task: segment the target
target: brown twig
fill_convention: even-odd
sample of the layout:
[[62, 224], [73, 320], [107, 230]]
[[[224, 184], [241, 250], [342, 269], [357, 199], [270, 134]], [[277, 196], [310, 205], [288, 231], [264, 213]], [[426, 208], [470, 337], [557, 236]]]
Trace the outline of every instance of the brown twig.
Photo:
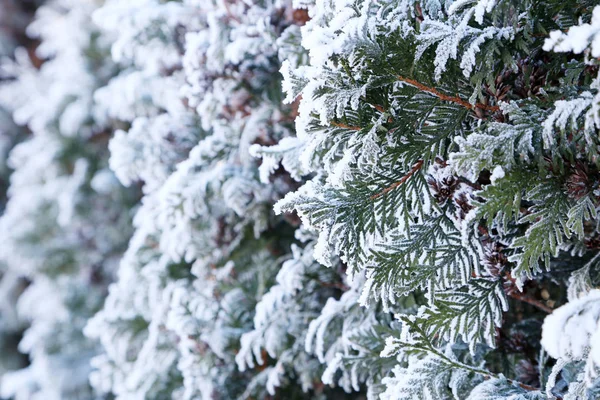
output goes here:
[[449, 96], [440, 92], [435, 88], [427, 86], [415, 80], [407, 78], [401, 76], [397, 76], [397, 79], [410, 85], [415, 87], [420, 90], [431, 94], [437, 97], [442, 100], [458, 104], [470, 110], [478, 109], [495, 112], [501, 109], [497, 106], [491, 106], [484, 104], [480, 103], [472, 104], [461, 98], [457, 96]]
[[[483, 117], [480, 110], [495, 112], [501, 109], [497, 106], [492, 106], [480, 103], [472, 104], [463, 99], [458, 96], [450, 96], [442, 93], [435, 88], [427, 86], [413, 79], [397, 76], [398, 80], [413, 86], [422, 91], [433, 95], [441, 100], [458, 104], [470, 110], [474, 110], [479, 118]], [[356, 131], [360, 131], [362, 128], [358, 126], [353, 126], [337, 122], [331, 122], [331, 125], [337, 127]], [[388, 112], [383, 106], [378, 104], [370, 103], [373, 108], [382, 113]]]
[[519, 291], [516, 287], [516, 279], [512, 276], [510, 272], [505, 272], [504, 277], [509, 284], [510, 282], [510, 287], [507, 289], [505, 289], [505, 293], [510, 297], [515, 299], [529, 304], [549, 314], [553, 313], [553, 309], [547, 306], [540, 301], [536, 299], [530, 297]]
[[341, 128], [346, 129], [357, 131], [359, 131], [363, 128], [356, 126], [351, 126], [346, 124], [334, 122], [331, 122], [331, 125]]
[[224, 1], [223, 4], [227, 13], [227, 16], [233, 20], [238, 23], [241, 23], [241, 19], [233, 14], [230, 9], [227, 1]]
[[323, 287], [333, 288], [338, 289], [344, 291], [344, 292], [349, 290], [351, 288], [341, 282], [320, 282], [320, 285]]
[[423, 12], [419, 3], [415, 3], [416, 18], [419, 22], [423, 22], [424, 20]]
[[409, 172], [398, 181], [383, 190], [383, 191], [372, 196], [369, 198], [372, 200], [376, 199], [384, 195], [393, 190], [404, 183], [413, 175], [422, 168], [424, 161], [420, 159], [411, 169]]
[[538, 391], [541, 389], [526, 384], [521, 382], [506, 378], [507, 382], [514, 385], [515, 384], [528, 391]]
[[376, 104], [372, 104], [373, 107], [378, 111], [385, 114], [386, 110], [383, 106]]
[[553, 309], [547, 306], [540, 301], [527, 296], [522, 293], [514, 291], [511, 291], [508, 295], [513, 298], [520, 301], [527, 303], [549, 314], [553, 313]]

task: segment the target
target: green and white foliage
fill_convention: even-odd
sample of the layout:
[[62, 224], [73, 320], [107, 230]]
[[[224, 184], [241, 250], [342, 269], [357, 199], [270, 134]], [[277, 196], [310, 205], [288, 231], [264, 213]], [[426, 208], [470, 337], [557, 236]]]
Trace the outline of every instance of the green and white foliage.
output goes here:
[[263, 398], [278, 389], [291, 396], [321, 396], [322, 388], [314, 388], [321, 371], [320, 363], [303, 349], [307, 323], [317, 316], [325, 300], [339, 291], [340, 275], [315, 264], [311, 251], [294, 246], [291, 256], [286, 256], [294, 239], [290, 224], [272, 214], [272, 204], [295, 184], [285, 173], [273, 178], [272, 185], [261, 184], [257, 161], [248, 151], [253, 144], [272, 144], [293, 134], [294, 107], [282, 105], [278, 73], [283, 55], [289, 56], [298, 27], [290, 4], [283, 2], [222, 2], [198, 1], [168, 2], [145, 0], [123, 5], [121, 1], [108, 1], [93, 17], [105, 30], [107, 37], [113, 37], [112, 58], [121, 68], [121, 73], [95, 94], [110, 117], [122, 120], [128, 127], [117, 132], [110, 144], [110, 165], [124, 186], [142, 182], [144, 195], [134, 220], [135, 234], [120, 265], [117, 281], [111, 286], [105, 307], [87, 324], [86, 335], [100, 340], [105, 351], [93, 360], [92, 385], [101, 392], [114, 394], [118, 399], [174, 398], [195, 399]]
[[[25, 2], [22, 4], [14, 0], [3, 0], [0, 4], [0, 59], [14, 59], [16, 57], [23, 57], [24, 49], [15, 50], [20, 45], [26, 45], [25, 40], [25, 32], [27, 25], [30, 21], [37, 2], [33, 0], [31, 3]], [[9, 152], [24, 135], [24, 130], [19, 128], [14, 122], [11, 117], [10, 110], [0, 106], [0, 208], [3, 209], [6, 202], [6, 191], [8, 184], [8, 178], [10, 171], [7, 162]], [[0, 83], [12, 79], [10, 71], [5, 71], [3, 67], [0, 71]]]
[[[304, 241], [309, 240], [304, 249], [292, 244], [292, 257], [284, 262], [276, 277], [276, 282], [256, 305], [254, 320], [254, 329], [242, 335], [240, 352], [236, 355], [236, 361], [241, 371], [266, 363], [265, 356], [277, 361], [274, 365], [266, 367], [261, 374], [266, 374], [266, 382], [268, 393], [275, 396], [276, 390], [289, 375], [286, 371], [293, 371], [305, 391], [310, 390], [323, 372], [318, 359], [310, 356], [312, 349], [310, 344], [314, 330], [313, 327], [323, 308], [323, 300], [334, 296], [340, 286], [339, 277], [333, 270], [323, 268], [312, 256], [314, 242], [307, 237], [301, 237]], [[318, 357], [322, 357], [322, 347]], [[261, 375], [256, 379], [265, 379]]]
[[[255, 146], [252, 153], [264, 158], [264, 173], [275, 170], [277, 161], [294, 177], [306, 176], [309, 180], [274, 206], [277, 213], [297, 212], [305, 229], [316, 234], [315, 259], [324, 266], [335, 267], [340, 259], [347, 268], [349, 286], [361, 293], [356, 299], [370, 310], [379, 308], [399, 314], [407, 335], [413, 339], [396, 353], [402, 364], [385, 378], [387, 398], [510, 398], [541, 398], [551, 361], [539, 359], [541, 312], [530, 310], [528, 315], [512, 314], [526, 302], [548, 311], [544, 301], [532, 299], [543, 292], [559, 299], [570, 272], [594, 254], [598, 200], [598, 81], [595, 55], [597, 14], [592, 2], [522, 1], [336, 1], [319, 0], [298, 4], [307, 8], [311, 20], [301, 28], [301, 45], [308, 54], [307, 64], [282, 63], [286, 102], [300, 101], [295, 139], [287, 138], [275, 146]], [[499, 364], [509, 333], [519, 331], [530, 323], [532, 355], [509, 356], [521, 366], [507, 370]], [[475, 366], [465, 361], [455, 362], [444, 349], [463, 342], [472, 358], [481, 351], [488, 359]], [[453, 371], [459, 371], [469, 390], [458, 396]], [[418, 310], [402, 307], [404, 296], [417, 296]], [[339, 366], [339, 358], [319, 358], [332, 370]], [[525, 364], [539, 373], [525, 379]], [[552, 394], [558, 396], [571, 381], [563, 377], [563, 385]], [[414, 383], [431, 375], [430, 383]]]
[[[594, 398], [598, 396], [598, 388], [597, 381], [600, 370], [600, 361], [596, 344], [600, 330], [598, 308], [600, 304], [597, 287], [597, 254], [590, 261], [572, 273], [568, 283], [568, 302], [545, 319], [543, 329], [542, 345], [549, 355], [558, 360], [552, 371], [552, 378], [546, 386], [547, 396], [553, 396], [556, 385], [556, 376], [565, 375], [564, 371], [569, 367], [575, 371], [569, 384], [565, 399]], [[573, 95], [564, 100], [556, 101], [554, 110], [544, 123], [544, 141], [547, 146], [558, 147], [556, 141], [564, 141], [565, 132], [581, 132], [580, 139], [583, 149], [589, 149], [583, 153], [592, 162], [597, 163], [597, 147], [596, 140], [600, 117], [600, 99], [596, 93], [600, 77], [596, 76], [589, 86], [588, 90]], [[596, 67], [599, 50], [597, 34], [600, 27], [600, 7], [596, 6], [588, 23], [581, 22], [564, 33], [559, 31], [553, 31], [545, 43], [544, 50], [558, 52], [571, 52], [585, 55], [584, 62], [589, 66]], [[569, 210], [567, 225], [572, 219], [576, 221], [577, 230], [572, 232], [581, 238], [585, 237], [587, 233], [581, 220], [597, 220], [596, 194], [595, 190], [591, 196], [584, 196], [575, 207]]]
[[[24, 50], [2, 64], [0, 100], [15, 121], [31, 131], [30, 138], [9, 151], [8, 164], [13, 168], [6, 211], [0, 220], [1, 297], [13, 299], [2, 309], [1, 322], [27, 331], [19, 347], [32, 361], [28, 368], [3, 376], [1, 394], [18, 400], [71, 398], [170, 399], [344, 398], [497, 400], [592, 399], [600, 397], [598, 210], [600, 206], [600, 6], [592, 0], [55, 0], [42, 7], [28, 32], [42, 41], [36, 52], [43, 64]], [[12, 148], [13, 136], [3, 135], [0, 147]]]
[[[99, 116], [99, 105], [93, 100], [94, 91], [108, 79], [115, 67], [106, 56], [107, 47], [98, 38], [98, 30], [89, 17], [98, 4], [93, 1], [57, 1], [48, 2], [39, 8], [35, 20], [28, 28], [27, 33], [40, 41], [35, 56], [28, 56], [24, 48], [18, 49], [16, 60], [5, 59], [1, 69], [7, 78], [0, 87], [0, 103], [11, 112], [16, 123], [25, 126], [31, 132], [28, 138], [12, 149], [7, 164], [13, 169], [6, 208], [0, 220], [0, 258], [5, 270], [2, 285], [2, 298], [19, 293], [15, 317], [28, 325], [18, 350], [29, 357], [30, 366], [2, 375], [1, 396], [19, 399], [67, 399], [94, 398], [88, 379], [90, 360], [98, 351], [97, 344], [84, 336], [82, 330], [87, 321], [102, 305], [106, 289], [130, 234], [129, 210], [135, 196], [121, 188], [108, 166], [108, 137], [113, 128], [113, 122]], [[46, 61], [39, 68], [33, 64], [37, 57]]]
[[[0, 376], [10, 371], [22, 368], [26, 365], [26, 357], [18, 351], [18, 344], [27, 325], [17, 309], [17, 304], [26, 284], [24, 279], [16, 272], [8, 270], [0, 260]], [[38, 2], [19, 2], [12, 0], [2, 0], [0, 4], [0, 59], [13, 59], [22, 55], [25, 50], [15, 50], [19, 46], [27, 46], [29, 41], [25, 35], [25, 30], [32, 17]], [[26, 136], [26, 129], [15, 124], [11, 117], [10, 110], [0, 106], [0, 215], [2, 214], [6, 205], [8, 188], [11, 169], [8, 165], [8, 157], [12, 148]], [[0, 85], [15, 78], [9, 71], [3, 72], [0, 66]]]

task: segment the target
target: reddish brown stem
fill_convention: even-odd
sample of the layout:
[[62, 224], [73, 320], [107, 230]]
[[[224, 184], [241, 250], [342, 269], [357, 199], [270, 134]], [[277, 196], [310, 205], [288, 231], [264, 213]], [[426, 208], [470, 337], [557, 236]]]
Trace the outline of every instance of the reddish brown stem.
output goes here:
[[442, 100], [458, 104], [470, 110], [478, 109], [495, 112], [501, 109], [497, 106], [491, 106], [480, 103], [472, 104], [465, 100], [457, 96], [449, 96], [440, 92], [435, 88], [427, 86], [415, 80], [399, 76], [398, 75], [397, 79], [410, 85], [413, 86], [422, 91], [429, 93]]
[[419, 3], [415, 3], [415, 5], [416, 17], [419, 22], [423, 22], [424, 20], [423, 12]]
[[506, 381], [512, 384], [516, 384], [515, 383], [522, 388], [528, 391], [539, 391], [540, 389], [520, 382], [509, 379]]
[[534, 306], [539, 309], [549, 314], [553, 312], [553, 309], [547, 306], [540, 301], [527, 296], [522, 293], [514, 291], [513, 291], [509, 293], [509, 296], [515, 299], [529, 304]]
[[356, 126], [351, 126], [346, 124], [334, 122], [331, 122], [331, 125], [341, 128], [346, 129], [357, 131], [359, 131], [363, 128]]
[[320, 281], [320, 285], [324, 287], [327, 287], [339, 289], [345, 292], [346, 290], [347, 292], [350, 288], [350, 287], [340, 282], [335, 283], [321, 282]]
[[373, 107], [378, 111], [385, 114], [386, 110], [383, 106], [376, 104], [372, 104]]
[[373, 200], [385, 195], [399, 186], [405, 183], [408, 179], [422, 168], [424, 161], [420, 159], [411, 169], [409, 172], [398, 181], [386, 188], [381, 192], [371, 196], [372, 201]]

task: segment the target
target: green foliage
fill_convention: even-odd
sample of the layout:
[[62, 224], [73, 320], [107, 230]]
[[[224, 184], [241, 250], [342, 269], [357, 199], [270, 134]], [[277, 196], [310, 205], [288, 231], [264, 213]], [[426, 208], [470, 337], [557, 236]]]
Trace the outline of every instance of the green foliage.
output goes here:
[[[528, 326], [539, 335], [542, 313], [524, 313], [519, 302], [545, 310], [562, 301], [574, 259], [590, 260], [597, 248], [598, 188], [598, 128], [597, 63], [590, 54], [595, 51], [591, 39], [586, 49], [571, 46], [576, 55], [561, 54], [557, 37], [579, 23], [593, 23], [593, 3], [546, 1], [475, 1], [444, 2], [393, 1], [375, 5], [361, 0], [345, 6], [327, 2], [306, 33], [326, 32], [340, 45], [317, 56], [320, 45], [307, 41], [305, 46], [312, 56], [307, 66], [288, 72], [289, 96], [302, 99], [298, 137], [305, 142], [301, 155], [315, 177], [277, 204], [277, 212], [298, 212], [305, 227], [319, 234], [315, 255], [319, 261], [335, 269], [335, 256], [340, 256], [352, 277], [366, 275], [360, 301], [363, 306], [397, 310], [403, 296], [415, 296], [422, 308], [412, 317], [400, 316], [403, 326], [397, 354], [419, 354], [414, 358], [402, 358], [402, 364], [386, 380], [388, 398], [474, 398], [476, 393], [493, 398], [541, 398], [539, 377], [529, 377], [523, 370], [538, 368], [539, 339], [524, 335], [535, 344], [510, 359], [518, 361], [523, 384], [494, 373], [495, 348], [519, 347], [498, 332], [523, 332]], [[472, 356], [485, 348], [490, 360], [476, 366], [458, 360], [439, 349], [465, 342]], [[590, 290], [590, 267], [574, 274], [573, 285], [580, 291]], [[472, 382], [459, 395], [449, 382], [458, 370], [467, 371], [459, 380]], [[473, 383], [474, 376], [487, 377], [487, 383]], [[344, 15], [344, 24], [337, 25], [336, 15]], [[546, 279], [552, 280], [557, 287], [548, 287]]]
[[396, 297], [405, 296], [417, 290], [426, 291], [430, 299], [437, 298], [437, 293], [469, 280], [474, 270], [479, 269], [477, 263], [477, 249], [467, 247], [462, 242], [460, 233], [453, 224], [452, 220], [443, 213], [435, 217], [426, 217], [422, 223], [412, 225], [406, 233], [392, 232], [390, 239], [376, 247], [371, 254], [367, 274], [372, 282], [368, 288], [372, 292], [379, 293], [383, 301], [394, 301], [394, 297], [387, 299], [388, 294], [392, 293]]
[[[124, 185], [144, 184], [144, 199], [136, 209], [135, 233], [103, 310], [91, 320], [85, 334], [100, 340], [104, 352], [94, 359], [93, 386], [110, 397], [194, 399], [315, 398], [361, 397], [385, 399], [536, 400], [552, 396], [568, 400], [598, 397], [597, 322], [600, 185], [600, 6], [593, 0], [447, 0], [143, 1], [132, 5], [106, 0], [91, 20], [100, 25], [91, 37], [80, 64], [97, 72], [97, 87], [82, 94], [79, 104], [88, 117], [74, 134], [62, 134], [29, 150], [29, 159], [14, 149], [14, 158], [26, 173], [16, 175], [13, 187], [28, 188], [31, 180], [42, 189], [51, 173], [65, 177], [48, 190], [23, 191], [18, 199], [41, 198], [38, 204], [6, 207], [25, 210], [26, 222], [14, 215], [4, 232], [21, 258], [0, 254], [53, 279], [113, 256], [113, 252], [91, 259], [86, 246], [105, 248], [87, 233], [118, 217], [104, 212], [111, 203], [132, 208], [132, 200], [115, 187], [102, 195], [95, 174], [106, 167], [108, 137], [118, 129], [109, 146], [111, 167]], [[52, 84], [38, 99], [62, 95], [49, 113], [41, 100], [26, 102], [19, 113], [41, 138], [74, 122], [70, 91]], [[59, 300], [74, 308], [85, 306], [85, 289]], [[52, 168], [28, 169], [52, 145]], [[113, 62], [102, 68], [109, 52], [101, 47], [112, 43]], [[64, 336], [46, 345], [58, 352]], [[60, 61], [61, 45], [46, 54]], [[67, 209], [82, 217], [70, 226]], [[79, 160], [90, 160], [84, 172]]]
[[502, 311], [508, 311], [508, 304], [500, 282], [496, 280], [482, 278], [469, 280], [469, 284], [451, 291], [438, 294], [432, 306], [424, 309], [419, 315], [417, 321], [424, 331], [437, 342], [447, 341], [453, 343], [460, 338], [470, 346], [472, 350], [479, 343], [486, 343], [490, 346], [495, 345], [496, 328], [502, 324]]
[[570, 236], [570, 232], [567, 227], [567, 221], [569, 209], [569, 204], [566, 195], [562, 194], [555, 181], [549, 181], [534, 187], [525, 194], [526, 198], [534, 202], [529, 213], [520, 219], [518, 223], [528, 223], [529, 227], [523, 236], [520, 236], [513, 241], [512, 246], [518, 252], [509, 259], [517, 264], [512, 273], [518, 277], [525, 276], [532, 279], [533, 274], [541, 271], [539, 261], [543, 260], [545, 265], [549, 265], [551, 257], [557, 257], [560, 246], [564, 243], [565, 236]]

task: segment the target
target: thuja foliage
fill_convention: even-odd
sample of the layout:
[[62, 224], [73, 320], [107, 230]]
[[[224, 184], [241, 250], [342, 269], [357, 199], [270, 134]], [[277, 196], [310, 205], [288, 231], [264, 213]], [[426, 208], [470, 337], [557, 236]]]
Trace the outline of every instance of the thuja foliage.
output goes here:
[[[27, 361], [26, 357], [18, 352], [17, 345], [21, 338], [26, 325], [25, 321], [17, 317], [16, 302], [25, 285], [23, 279], [17, 274], [7, 271], [4, 265], [0, 260], [0, 355], [0, 374], [25, 366]], [[13, 58], [16, 47], [20, 46], [26, 48], [33, 45], [32, 40], [25, 35], [25, 29], [33, 17], [34, 11], [40, 2], [34, 1], [19, 2], [12, 0], [1, 0], [0, 5], [0, 58]], [[9, 178], [12, 171], [8, 164], [8, 155], [15, 145], [27, 135], [26, 129], [17, 126], [12, 120], [10, 110], [0, 106], [0, 215], [6, 206], [6, 193], [9, 183]], [[0, 72], [0, 84], [12, 79], [9, 75]]]
[[[28, 362], [21, 370], [14, 363], [2, 377], [0, 397], [20, 399], [72, 399], [93, 398], [95, 392], [89, 384], [90, 360], [100, 349], [97, 343], [83, 335], [83, 326], [102, 306], [107, 286], [113, 276], [131, 231], [129, 210], [137, 202], [136, 194], [124, 190], [108, 167], [108, 140], [115, 126], [100, 103], [94, 100], [94, 93], [116, 71], [105, 42], [100, 38], [98, 29], [90, 24], [91, 13], [97, 5], [92, 1], [50, 1], [39, 7], [35, 19], [26, 29], [32, 43], [6, 55], [1, 72], [0, 106], [12, 113], [14, 121], [24, 132], [13, 140], [6, 167], [11, 170], [7, 204], [0, 219], [1, 331], [14, 326], [18, 331], [25, 329], [17, 349]], [[16, 21], [24, 15], [11, 13], [6, 16]], [[2, 350], [2, 358], [12, 357], [11, 352]], [[9, 1], [7, 6], [27, 3]]]
[[115, 398], [120, 399], [435, 399], [484, 400], [595, 399], [600, 397], [600, 237], [598, 226], [600, 199], [600, 7], [593, 0], [130, 0], [49, 0], [28, 31], [41, 41], [37, 51], [4, 62], [0, 97], [16, 123], [27, 126], [32, 136], [10, 152], [9, 165], [14, 168], [0, 230], [5, 275], [20, 277], [26, 289], [16, 295], [15, 318], [26, 332], [18, 348], [29, 355], [29, 367], [3, 375], [2, 395], [19, 399]]

